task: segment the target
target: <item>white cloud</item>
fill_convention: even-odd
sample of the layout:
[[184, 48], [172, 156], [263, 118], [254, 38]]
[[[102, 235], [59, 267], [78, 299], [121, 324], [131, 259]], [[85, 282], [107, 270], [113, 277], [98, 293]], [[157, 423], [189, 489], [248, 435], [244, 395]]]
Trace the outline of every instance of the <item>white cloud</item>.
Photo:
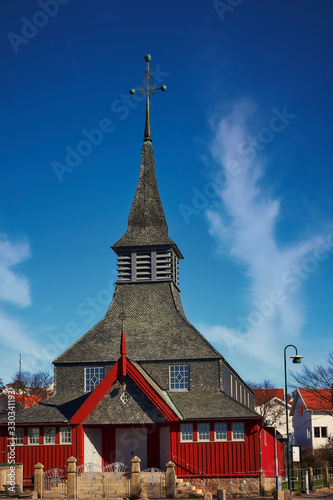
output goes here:
[[244, 268], [249, 280], [247, 312], [241, 311], [235, 320], [236, 328], [230, 328], [219, 325], [200, 325], [201, 329], [212, 342], [228, 348], [229, 352], [237, 351], [239, 357], [248, 362], [261, 362], [257, 369], [267, 376], [267, 366], [272, 367], [272, 356], [275, 349], [281, 351], [281, 344], [292, 343], [298, 336], [305, 321], [304, 307], [299, 294], [303, 283], [325, 258], [325, 249], [320, 245], [316, 236], [305, 241], [281, 245], [276, 238], [276, 227], [280, 217], [281, 201], [273, 198], [264, 187], [263, 179], [266, 165], [257, 150], [262, 149], [267, 157], [269, 145], [262, 142], [259, 149], [254, 146], [259, 137], [268, 137], [271, 143], [277, 133], [282, 132], [286, 125], [275, 133], [267, 127], [253, 133], [248, 126], [255, 111], [255, 106], [247, 101], [235, 106], [233, 111], [219, 121], [211, 148], [212, 154], [227, 176], [228, 181], [219, 191], [220, 207], [206, 210], [210, 234], [215, 237], [221, 252], [227, 254]]
[[29, 306], [31, 302], [30, 293], [30, 287], [28, 281], [25, 277], [14, 272], [11, 268], [16, 265], [26, 260], [30, 257], [30, 250], [28, 242], [16, 243], [11, 243], [8, 238], [2, 235], [0, 242], [0, 301], [4, 301], [23, 307]]

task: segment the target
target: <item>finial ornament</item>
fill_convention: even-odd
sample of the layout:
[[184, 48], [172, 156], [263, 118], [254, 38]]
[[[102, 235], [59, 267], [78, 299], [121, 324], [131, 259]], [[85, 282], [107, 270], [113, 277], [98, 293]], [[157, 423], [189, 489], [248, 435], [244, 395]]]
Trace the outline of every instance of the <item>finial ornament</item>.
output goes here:
[[145, 123], [144, 142], [151, 142], [150, 117], [149, 110], [150, 102], [149, 98], [154, 95], [156, 90], [166, 91], [167, 89], [166, 85], [162, 85], [161, 87], [156, 87], [155, 83], [151, 82], [152, 77], [152, 70], [148, 67], [151, 60], [151, 55], [149, 54], [144, 56], [144, 58], [147, 63], [147, 69], [143, 71], [144, 77], [144, 83], [140, 87], [140, 89], [136, 90], [132, 88], [129, 92], [132, 96], [137, 92], [139, 92], [141, 96], [146, 97], [146, 118]]

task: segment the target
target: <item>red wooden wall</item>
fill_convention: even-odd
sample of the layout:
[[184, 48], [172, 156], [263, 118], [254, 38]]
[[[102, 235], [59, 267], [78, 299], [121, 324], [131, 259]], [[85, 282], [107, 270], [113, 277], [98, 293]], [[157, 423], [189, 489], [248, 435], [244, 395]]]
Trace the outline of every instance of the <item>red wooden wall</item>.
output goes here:
[[[171, 460], [176, 463], [176, 475], [180, 477], [185, 477], [191, 475], [219, 476], [242, 475], [257, 475], [260, 468], [259, 437], [259, 429], [258, 420], [244, 421], [245, 437], [244, 441], [233, 441], [229, 440], [225, 442], [196, 442], [180, 443], [180, 423], [174, 423], [171, 429], [170, 444], [170, 450]], [[211, 423], [211, 435], [213, 431], [213, 423]]]
[[[269, 428], [267, 429], [261, 429], [261, 439], [262, 461], [262, 467], [265, 472], [266, 477], [275, 477], [275, 447], [274, 428]], [[284, 459], [283, 444], [280, 440], [276, 440], [276, 449], [278, 461], [278, 469], [279, 475], [284, 475]]]

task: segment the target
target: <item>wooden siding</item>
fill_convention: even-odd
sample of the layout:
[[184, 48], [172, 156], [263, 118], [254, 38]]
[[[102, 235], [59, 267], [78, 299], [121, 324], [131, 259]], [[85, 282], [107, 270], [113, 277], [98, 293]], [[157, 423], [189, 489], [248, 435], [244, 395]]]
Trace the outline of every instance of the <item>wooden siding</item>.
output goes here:
[[[260, 467], [259, 438], [259, 426], [257, 420], [253, 421], [244, 421], [245, 433], [245, 437], [244, 441], [231, 441], [229, 430], [228, 433], [228, 441], [221, 441], [199, 442], [198, 441], [181, 443], [180, 438], [180, 424], [174, 423], [171, 430], [170, 443], [171, 441], [171, 460], [175, 462], [176, 466], [176, 475], [180, 477], [185, 477], [191, 475], [221, 476], [240, 475], [258, 475]], [[214, 423], [211, 421], [211, 436], [214, 429]], [[193, 422], [193, 429], [197, 425]], [[196, 439], [196, 432], [194, 432], [194, 439]]]
[[[270, 428], [266, 429], [261, 429], [261, 438], [262, 460], [262, 467], [265, 472], [265, 477], [275, 477], [275, 446], [274, 429]], [[276, 439], [276, 448], [278, 461], [278, 465], [279, 475], [284, 475], [284, 446], [282, 441]]]

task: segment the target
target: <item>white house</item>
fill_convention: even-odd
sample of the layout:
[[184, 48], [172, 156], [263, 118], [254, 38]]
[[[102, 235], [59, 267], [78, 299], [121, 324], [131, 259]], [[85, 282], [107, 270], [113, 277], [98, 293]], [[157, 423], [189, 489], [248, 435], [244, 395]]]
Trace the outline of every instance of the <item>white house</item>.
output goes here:
[[294, 444], [307, 448], [317, 449], [326, 444], [333, 438], [333, 412], [332, 391], [328, 389], [297, 389], [294, 394], [293, 404], [291, 410], [291, 415], [293, 419], [294, 435]]
[[[282, 436], [286, 436], [287, 432], [286, 425], [286, 411], [284, 390], [281, 388], [264, 388], [262, 389], [254, 389], [255, 397], [255, 410], [261, 415], [262, 415], [265, 421], [270, 423]], [[291, 442], [293, 442], [293, 426], [292, 419], [290, 412], [292, 404], [292, 400], [288, 400], [288, 422], [290, 438]]]

